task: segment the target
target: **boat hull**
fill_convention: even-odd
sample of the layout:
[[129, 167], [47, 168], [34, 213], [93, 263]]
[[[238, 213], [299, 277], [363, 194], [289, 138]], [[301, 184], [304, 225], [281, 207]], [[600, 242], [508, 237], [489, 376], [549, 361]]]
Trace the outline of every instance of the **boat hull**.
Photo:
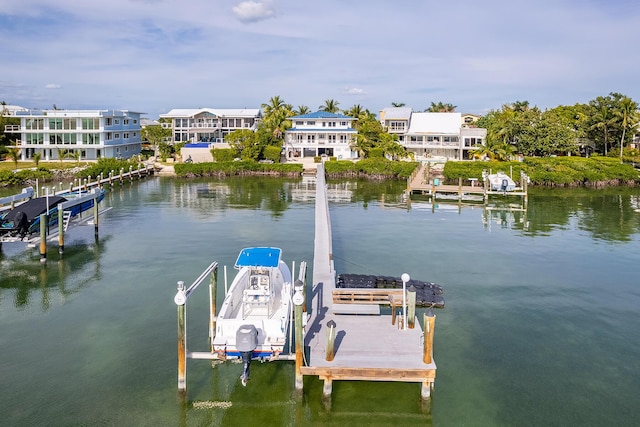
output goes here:
[[222, 358], [239, 358], [241, 354], [236, 345], [236, 333], [242, 326], [253, 325], [257, 332], [257, 344], [252, 353], [252, 358], [257, 359], [272, 358], [276, 357], [286, 349], [292, 316], [293, 303], [291, 298], [293, 289], [290, 270], [284, 261], [279, 260], [270, 266], [258, 265], [240, 267], [227, 293], [217, 316], [215, 333], [212, 342], [212, 349]]

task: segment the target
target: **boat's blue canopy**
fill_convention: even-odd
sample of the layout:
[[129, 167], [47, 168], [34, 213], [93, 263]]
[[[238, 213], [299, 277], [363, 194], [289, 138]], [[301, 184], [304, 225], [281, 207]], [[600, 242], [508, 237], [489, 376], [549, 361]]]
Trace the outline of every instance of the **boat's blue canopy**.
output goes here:
[[242, 249], [236, 261], [235, 266], [236, 268], [247, 267], [278, 267], [282, 249], [269, 247], [252, 247]]

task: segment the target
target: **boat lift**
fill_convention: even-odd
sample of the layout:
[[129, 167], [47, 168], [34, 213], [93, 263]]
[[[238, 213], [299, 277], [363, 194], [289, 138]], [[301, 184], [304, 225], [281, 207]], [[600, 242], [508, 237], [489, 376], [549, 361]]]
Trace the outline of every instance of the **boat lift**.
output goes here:
[[[219, 361], [224, 361], [214, 349], [213, 345], [216, 329], [217, 309], [216, 304], [217, 282], [218, 263], [214, 260], [187, 289], [183, 281], [179, 281], [174, 301], [177, 306], [178, 324], [177, 346], [178, 350], [178, 390], [182, 396], [186, 397], [186, 358]], [[186, 306], [189, 298], [192, 294], [210, 275], [209, 294], [209, 337], [210, 351], [188, 351], [187, 344]], [[306, 299], [305, 292], [306, 286], [306, 262], [302, 261], [299, 266], [298, 279], [294, 281], [294, 292], [293, 299], [294, 303], [301, 299]], [[289, 353], [279, 355], [277, 360], [296, 360], [296, 354], [293, 346], [293, 328], [289, 327]], [[228, 290], [226, 268], [224, 268], [225, 285], [225, 295]], [[295, 277], [295, 260], [292, 264], [292, 278]], [[293, 326], [293, 309], [289, 320]]]

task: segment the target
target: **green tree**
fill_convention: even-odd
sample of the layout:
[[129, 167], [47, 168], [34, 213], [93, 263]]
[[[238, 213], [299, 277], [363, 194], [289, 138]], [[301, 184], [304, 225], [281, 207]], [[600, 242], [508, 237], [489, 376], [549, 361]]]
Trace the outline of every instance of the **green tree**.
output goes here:
[[171, 129], [162, 127], [161, 125], [151, 125], [145, 127], [141, 129], [141, 137], [143, 141], [147, 141], [154, 149], [154, 157], [158, 157], [159, 153], [159, 149], [160, 143], [165, 142], [165, 140], [171, 137], [172, 133]]
[[273, 143], [279, 143], [281, 144], [284, 139], [284, 132], [291, 127], [291, 122], [289, 118], [295, 115], [292, 105], [285, 103], [279, 96], [275, 96], [261, 106], [264, 113], [264, 117], [260, 125], [261, 128], [269, 133]]
[[311, 112], [309, 107], [305, 105], [299, 105], [296, 110], [295, 110], [292, 112], [296, 115], [302, 115], [307, 114]]
[[338, 109], [339, 102], [333, 99], [328, 99], [324, 101], [324, 104], [318, 107], [320, 111], [323, 111], [332, 113], [336, 113], [340, 110]]
[[622, 123], [622, 134], [620, 142], [620, 159], [622, 162], [623, 151], [625, 143], [626, 130], [629, 129], [629, 134], [632, 136], [640, 121], [640, 115], [638, 112], [638, 104], [630, 98], [625, 96], [621, 101], [619, 108], [616, 112]]
[[16, 147], [11, 147], [7, 148], [9, 158], [14, 162], [14, 168], [17, 169], [18, 162], [20, 158], [20, 149]]
[[39, 163], [41, 159], [42, 154], [40, 153], [34, 153], [32, 157], [33, 162], [34, 161], [36, 169], [38, 168], [39, 164]]
[[455, 108], [457, 108], [458, 107], [454, 105], [449, 103], [444, 103], [440, 101], [438, 103], [432, 102], [431, 103], [430, 107], [425, 110], [425, 111], [430, 112], [455, 112]]
[[[596, 144], [596, 147], [602, 145], [604, 149], [604, 155], [608, 154], [609, 137], [614, 126], [615, 120], [611, 103], [611, 99], [600, 96], [590, 102], [589, 104], [592, 108], [592, 112], [590, 122], [590, 130], [596, 132], [591, 134], [592, 138]], [[598, 138], [600, 134], [604, 137], [602, 139]]]
[[249, 159], [258, 160], [261, 152], [257, 138], [256, 133], [249, 129], [238, 129], [226, 135], [225, 140], [229, 145], [233, 149], [239, 154], [242, 159]]

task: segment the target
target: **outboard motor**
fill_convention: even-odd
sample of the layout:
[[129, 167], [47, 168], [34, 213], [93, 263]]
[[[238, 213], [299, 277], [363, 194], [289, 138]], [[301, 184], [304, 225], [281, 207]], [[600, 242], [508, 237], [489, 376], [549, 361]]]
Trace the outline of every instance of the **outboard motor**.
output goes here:
[[27, 234], [28, 230], [28, 219], [25, 213], [21, 211], [17, 211], [15, 215], [13, 220], [14, 224], [13, 229], [13, 234], [18, 235], [22, 238]]
[[246, 387], [250, 372], [250, 367], [253, 351], [257, 348], [258, 340], [258, 332], [254, 325], [241, 325], [236, 333], [236, 347], [240, 352], [243, 365], [243, 371], [241, 377], [242, 385]]

